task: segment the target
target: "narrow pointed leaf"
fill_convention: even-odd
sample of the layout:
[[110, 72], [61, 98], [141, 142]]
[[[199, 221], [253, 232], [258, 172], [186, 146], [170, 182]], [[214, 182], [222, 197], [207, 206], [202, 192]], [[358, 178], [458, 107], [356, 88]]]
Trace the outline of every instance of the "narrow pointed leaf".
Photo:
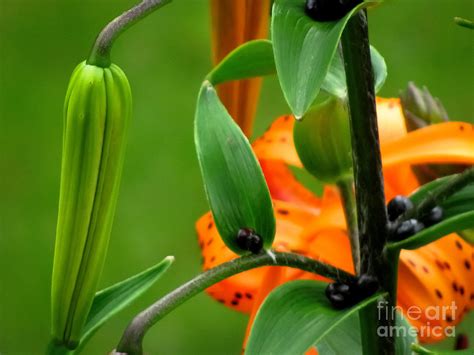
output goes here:
[[[214, 85], [230, 81], [275, 74], [276, 70], [272, 42], [268, 40], [254, 40], [246, 43], [240, 46], [230, 53], [208, 74], [207, 79]], [[322, 84], [321, 89], [333, 95], [344, 99], [347, 95], [346, 80], [343, 62], [340, 54], [338, 52], [333, 58], [326, 76]], [[376, 92], [380, 90], [384, 83], [387, 75], [387, 70], [385, 60], [375, 48], [371, 46], [372, 63], [374, 70]]]
[[287, 283], [274, 290], [265, 300], [257, 314], [246, 349], [246, 354], [304, 354], [311, 346], [316, 345], [325, 337], [365, 306], [376, 301], [380, 295], [375, 295], [352, 307], [344, 310], [337, 310], [332, 307], [325, 295], [326, 283], [307, 280], [300, 280]]
[[234, 50], [228, 55], [208, 74], [207, 78], [212, 84], [216, 85], [224, 82], [274, 74], [276, 72], [273, 53], [272, 43], [268, 40], [254, 40], [245, 43]]
[[462, 213], [443, 220], [435, 225], [425, 229], [411, 237], [398, 242], [390, 243], [388, 244], [388, 248], [393, 249], [416, 249], [430, 243], [451, 233], [462, 231], [467, 229], [474, 228], [474, 209], [473, 211]]
[[[474, 180], [473, 182], [450, 196], [439, 204], [443, 208], [444, 216], [449, 217], [462, 213], [472, 211], [474, 210]], [[452, 179], [455, 175], [448, 176], [437, 179], [422, 186], [410, 196], [410, 199], [416, 206], [423, 200]]]
[[80, 346], [82, 348], [92, 335], [106, 322], [113, 316], [128, 306], [144, 293], [165, 273], [174, 261], [174, 257], [168, 256], [159, 263], [144, 271], [118, 283], [96, 293], [92, 306], [87, 319], [81, 339]]
[[357, 6], [340, 20], [329, 22], [316, 22], [305, 14], [305, 0], [275, 0], [271, 27], [276, 67], [281, 86], [286, 99], [295, 117], [302, 117], [313, 102], [320, 90], [333, 58], [346, 23], [352, 15], [361, 9], [378, 1], [365, 1]]
[[252, 228], [263, 240], [264, 248], [270, 248], [275, 234], [275, 221], [270, 194], [259, 164], [246, 137], [221, 103], [213, 86], [207, 80], [203, 85], [199, 95], [195, 119], [195, 142], [199, 162], [207, 196], [217, 229], [227, 246], [235, 252], [240, 254], [244, 253], [237, 243], [236, 238], [240, 228]]

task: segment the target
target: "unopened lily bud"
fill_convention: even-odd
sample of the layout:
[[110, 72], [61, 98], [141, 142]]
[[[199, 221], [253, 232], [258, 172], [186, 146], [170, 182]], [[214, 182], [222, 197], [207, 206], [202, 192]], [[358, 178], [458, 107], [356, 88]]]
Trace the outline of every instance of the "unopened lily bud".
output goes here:
[[[438, 98], [433, 97], [427, 88], [420, 89], [411, 81], [406, 90], [400, 94], [401, 102], [406, 124], [408, 131], [412, 131], [433, 124], [449, 121], [448, 115], [444, 107]], [[413, 166], [413, 170], [420, 183], [424, 184], [441, 177], [462, 172], [467, 166], [463, 165], [447, 164], [422, 164]]]
[[295, 123], [294, 132], [294, 140], [296, 149], [301, 161], [306, 169], [314, 176], [323, 182], [334, 183], [352, 175], [352, 166], [351, 143], [349, 119], [347, 108], [343, 100], [332, 98], [315, 107], [304, 116], [303, 120]]
[[400, 97], [405, 118], [407, 125], [409, 131], [417, 129], [433, 123], [437, 123], [447, 121], [449, 120], [446, 110], [438, 98], [434, 98], [426, 87], [420, 89], [412, 82], [410, 82], [406, 90], [400, 94]]
[[77, 66], [71, 78], [65, 101], [64, 112], [64, 130], [59, 207], [52, 284], [52, 334], [56, 342], [74, 350], [77, 346], [95, 294], [104, 263], [116, 205], [124, 156], [126, 135], [131, 114], [131, 93], [128, 81], [122, 70], [114, 64], [104, 68], [83, 62]]

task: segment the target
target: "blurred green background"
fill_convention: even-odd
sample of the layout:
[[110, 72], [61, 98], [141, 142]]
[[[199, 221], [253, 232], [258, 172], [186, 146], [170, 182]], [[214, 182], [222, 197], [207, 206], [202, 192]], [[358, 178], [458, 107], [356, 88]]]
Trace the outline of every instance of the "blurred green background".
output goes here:
[[[50, 323], [49, 306], [50, 274], [52, 263], [59, 182], [63, 100], [69, 77], [76, 64], [85, 59], [96, 35], [105, 23], [119, 13], [134, 4], [135, 0], [42, 0], [0, 0], [0, 334], [0, 354], [41, 354], [48, 340]], [[102, 281], [103, 286], [110, 285], [152, 265], [167, 255], [176, 255], [176, 263], [151, 291], [98, 332], [83, 353], [103, 354], [114, 348], [125, 326], [136, 312], [200, 271], [200, 258], [193, 223], [207, 209], [194, 150], [192, 126], [195, 100], [201, 81], [210, 68], [208, 4], [206, 0], [176, 0], [123, 35], [114, 47], [113, 58], [127, 74], [132, 86], [134, 98], [134, 112], [120, 196], [108, 258]], [[371, 41], [385, 57], [389, 68], [389, 76], [382, 95], [394, 96], [411, 80], [429, 87], [433, 94], [441, 98], [452, 118], [472, 119], [474, 111], [474, 32], [456, 26], [452, 20], [455, 15], [474, 19], [474, 0], [389, 0], [370, 13]], [[148, 354], [239, 354], [247, 317], [228, 309], [202, 294], [165, 318], [146, 336], [145, 347]], [[256, 133], [261, 132], [275, 116], [288, 112], [275, 78], [266, 79], [259, 109]]]

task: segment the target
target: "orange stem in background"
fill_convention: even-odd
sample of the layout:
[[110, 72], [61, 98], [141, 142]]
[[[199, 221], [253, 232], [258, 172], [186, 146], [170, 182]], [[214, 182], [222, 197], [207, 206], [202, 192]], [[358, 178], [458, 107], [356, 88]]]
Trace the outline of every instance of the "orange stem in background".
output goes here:
[[[212, 42], [213, 61], [214, 65], [218, 63], [231, 51], [240, 45], [248, 41], [267, 37], [269, 23], [270, 5], [270, 0], [211, 0]], [[231, 115], [247, 136], [252, 135], [252, 129], [262, 82], [261, 78], [235, 81], [219, 85], [218, 92], [221, 100]]]

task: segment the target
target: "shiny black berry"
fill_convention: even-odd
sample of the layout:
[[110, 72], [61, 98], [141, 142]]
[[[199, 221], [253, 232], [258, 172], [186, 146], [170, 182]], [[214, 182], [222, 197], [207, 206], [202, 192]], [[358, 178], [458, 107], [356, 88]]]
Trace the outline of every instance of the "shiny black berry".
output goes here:
[[339, 282], [335, 282], [333, 283], [329, 283], [325, 291], [326, 296], [334, 308], [339, 309], [343, 309], [349, 307], [353, 305], [358, 301], [353, 297], [353, 292], [354, 284], [347, 284]]
[[392, 232], [391, 239], [394, 240], [402, 240], [411, 236], [419, 232], [424, 228], [424, 224], [415, 219], [411, 219], [404, 221], [393, 231]]
[[407, 198], [401, 195], [399, 195], [390, 200], [387, 206], [388, 217], [390, 221], [394, 221], [401, 215], [406, 211], [412, 208], [413, 208], [413, 203]]
[[438, 206], [436, 206], [426, 215], [421, 218], [421, 222], [427, 227], [429, 227], [436, 224], [440, 222], [443, 218], [444, 213], [442, 208]]
[[262, 250], [263, 246], [263, 239], [257, 234], [256, 234], [254, 230], [250, 228], [241, 228], [238, 232], [236, 240], [237, 243], [242, 250], [246, 250], [251, 252], [257, 254]]
[[333, 21], [339, 20], [347, 14], [351, 10], [356, 6], [362, 2], [362, 0], [307, 0], [306, 5], [306, 12], [308, 16], [315, 20], [320, 22]]

